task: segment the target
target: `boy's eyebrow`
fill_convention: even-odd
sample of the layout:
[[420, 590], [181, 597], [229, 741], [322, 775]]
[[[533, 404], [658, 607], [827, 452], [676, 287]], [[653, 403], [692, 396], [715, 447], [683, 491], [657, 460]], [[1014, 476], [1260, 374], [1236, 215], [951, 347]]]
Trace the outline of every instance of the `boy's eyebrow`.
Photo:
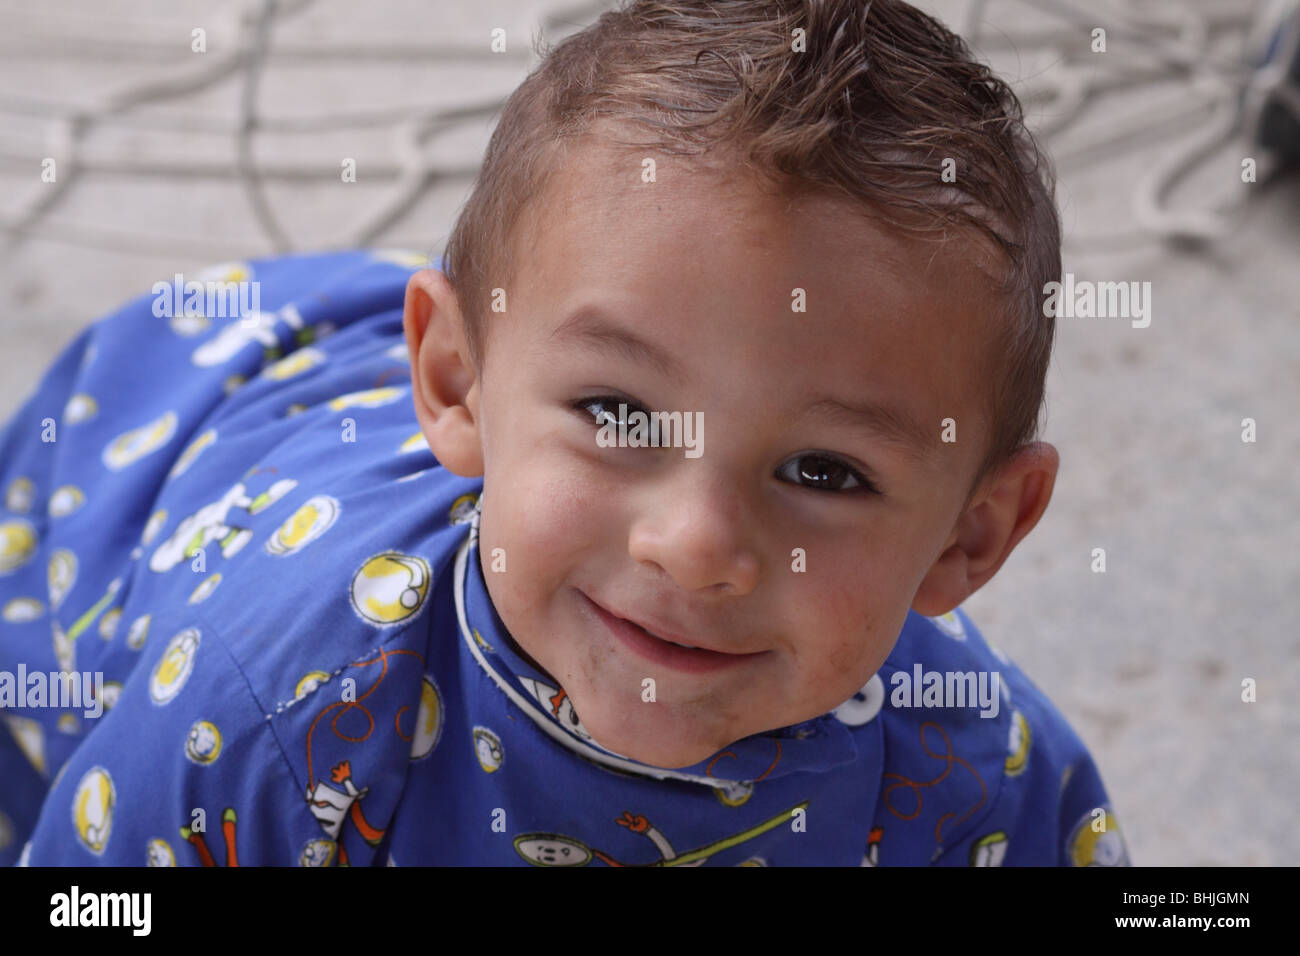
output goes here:
[[[678, 360], [662, 348], [615, 324], [599, 306], [583, 305], [551, 333], [547, 340], [557, 344], [576, 344], [609, 354], [617, 355], [638, 363], [648, 363], [670, 379], [681, 383], [686, 377], [684, 369]], [[915, 461], [925, 462], [931, 449], [931, 432], [907, 412], [895, 406], [870, 402], [853, 403], [825, 397], [812, 404], [804, 413], [804, 418], [815, 418], [832, 425], [842, 425], [859, 429], [893, 444]]]
[[837, 424], [859, 429], [893, 444], [914, 460], [920, 462], [927, 461], [932, 448], [930, 431], [905, 410], [896, 406], [869, 402], [859, 403], [842, 402], [832, 398], [822, 398], [805, 411], [805, 418], [817, 418], [829, 424]]
[[664, 349], [613, 323], [599, 306], [585, 305], [580, 307], [550, 334], [547, 341], [559, 344], [575, 344], [623, 357], [637, 363], [648, 363], [668, 378], [680, 383], [686, 378], [685, 370], [679, 361]]

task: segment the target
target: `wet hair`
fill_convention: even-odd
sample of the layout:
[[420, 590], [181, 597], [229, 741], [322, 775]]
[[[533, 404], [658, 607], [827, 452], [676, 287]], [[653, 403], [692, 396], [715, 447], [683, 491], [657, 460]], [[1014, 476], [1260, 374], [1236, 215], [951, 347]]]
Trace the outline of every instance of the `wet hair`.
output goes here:
[[471, 360], [482, 369], [491, 289], [506, 286], [514, 274], [513, 231], [575, 143], [611, 126], [645, 133], [626, 145], [714, 162], [725, 156], [791, 193], [823, 190], [909, 236], [970, 243], [972, 262], [991, 257], [999, 274], [990, 277], [1000, 308], [983, 356], [971, 356], [977, 380], [986, 382], [987, 449], [969, 489], [1036, 437], [1055, 324], [1041, 309], [1041, 289], [1061, 277], [1060, 234], [1051, 165], [1025, 127], [1019, 101], [1008, 85], [973, 58], [965, 42], [935, 19], [898, 0], [636, 0], [624, 3], [542, 53], [544, 58], [507, 100], [476, 181], [447, 241], [442, 266], [460, 302]]

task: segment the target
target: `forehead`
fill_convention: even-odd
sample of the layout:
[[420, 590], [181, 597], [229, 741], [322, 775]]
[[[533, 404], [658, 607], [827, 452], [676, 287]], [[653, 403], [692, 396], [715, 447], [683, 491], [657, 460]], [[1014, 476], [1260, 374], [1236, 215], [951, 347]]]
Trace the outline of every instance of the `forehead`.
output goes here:
[[674, 354], [689, 380], [706, 378], [739, 394], [742, 382], [767, 377], [764, 393], [787, 402], [822, 397], [826, 391], [850, 401], [904, 397], [913, 416], [931, 425], [937, 442], [942, 418], [966, 419], [965, 438], [983, 434], [986, 387], [982, 372], [999, 305], [983, 251], [967, 240], [942, 242], [901, 232], [826, 191], [783, 192], [751, 175], [741, 163], [715, 159], [705, 163], [660, 152], [616, 147], [590, 137], [568, 149], [543, 192], [520, 223], [512, 306], [530, 317], [525, 326], [538, 352], [579, 312], [593, 309]]

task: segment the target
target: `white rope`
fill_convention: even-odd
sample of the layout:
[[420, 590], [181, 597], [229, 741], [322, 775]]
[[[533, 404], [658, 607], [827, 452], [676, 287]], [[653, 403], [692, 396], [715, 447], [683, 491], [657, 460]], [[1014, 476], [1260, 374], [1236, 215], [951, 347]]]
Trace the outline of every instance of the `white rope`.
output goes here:
[[[0, 164], [34, 171], [49, 154], [58, 158], [57, 181], [40, 183], [0, 205], [0, 245], [9, 246], [30, 237], [120, 253], [170, 255], [181, 249], [225, 259], [255, 253], [247, 240], [149, 234], [130, 227], [88, 226], [52, 215], [75, 188], [102, 177], [236, 180], [252, 209], [258, 244], [269, 250], [292, 250], [296, 242], [285, 231], [265, 183], [326, 181], [339, 173], [337, 166], [308, 158], [257, 162], [254, 146], [262, 135], [326, 133], [346, 129], [389, 129], [393, 135], [390, 156], [366, 164], [367, 179], [387, 187], [383, 197], [331, 239], [314, 238], [315, 248], [344, 248], [375, 243], [404, 221], [424, 194], [442, 182], [470, 180], [477, 172], [477, 161], [448, 162], [432, 156], [437, 138], [489, 122], [505, 98], [489, 95], [465, 105], [323, 109], [300, 115], [264, 115], [258, 104], [259, 80], [266, 63], [284, 59], [348, 64], [377, 59], [483, 61], [483, 44], [352, 41], [329, 44], [294, 41], [283, 25], [313, 0], [244, 0], [222, 11], [228, 18], [212, 28], [237, 39], [196, 59], [176, 37], [187, 37], [191, 26], [176, 19], [141, 20], [89, 15], [70, 21], [31, 5], [5, 2], [0, 47], [6, 57], [69, 57], [158, 63], [154, 76], [73, 103], [36, 92], [0, 91], [0, 114], [43, 118], [47, 130], [44, 144], [11, 134], [0, 136]], [[1233, 227], [1233, 212], [1212, 208], [1174, 212], [1165, 205], [1176, 184], [1217, 148], [1256, 127], [1266, 94], [1300, 111], [1300, 94], [1273, 86], [1282, 63], [1258, 72], [1247, 56], [1264, 40], [1261, 33], [1290, 0], [1258, 0], [1253, 10], [1239, 0], [1157, 0], [1139, 4], [1086, 7], [1077, 0], [1017, 0], [1051, 15], [1052, 27], [1028, 26], [1020, 34], [986, 28], [987, 0], [971, 0], [957, 25], [972, 46], [997, 49], [1033, 43], [1057, 58], [1050, 68], [1015, 85], [1024, 102], [1045, 116], [1036, 124], [1059, 169], [1143, 144], [1181, 124], [1212, 116], [1212, 122], [1171, 154], [1159, 155], [1133, 193], [1134, 228], [1104, 236], [1067, 236], [1067, 246], [1166, 237], [1211, 240]], [[233, 167], [217, 158], [180, 160], [85, 145], [90, 133], [105, 125], [158, 134], [224, 136], [233, 141], [238, 161]], [[1190, 81], [1176, 101], [1160, 101], [1084, 143], [1070, 143], [1070, 134], [1100, 97], [1177, 77]], [[223, 118], [165, 107], [243, 73], [239, 116]], [[587, 0], [541, 18], [540, 34], [547, 38], [585, 26], [614, 0]], [[1118, 58], [1100, 71], [1085, 28], [1102, 25], [1116, 40], [1141, 44], [1146, 61]], [[509, 53], [515, 63], [536, 54], [517, 42]], [[1267, 157], [1260, 157], [1260, 179], [1273, 175]]]
[[[27, 238], [51, 240], [109, 252], [166, 256], [184, 250], [225, 259], [255, 253], [247, 241], [210, 239], [194, 235], [169, 236], [62, 221], [49, 215], [87, 175], [108, 174], [142, 179], [159, 176], [237, 179], [253, 211], [261, 245], [277, 252], [294, 248], [263, 185], [268, 180], [325, 180], [339, 175], [339, 167], [305, 160], [261, 164], [254, 159], [254, 141], [259, 134], [333, 131], [344, 128], [393, 128], [396, 148], [392, 160], [366, 165], [367, 179], [389, 184], [389, 192], [374, 208], [332, 241], [312, 240], [311, 248], [347, 248], [373, 243], [410, 213], [424, 193], [442, 181], [473, 179], [478, 163], [436, 161], [429, 153], [429, 141], [490, 118], [504, 105], [503, 95], [454, 106], [325, 111], [305, 116], [266, 117], [258, 107], [259, 80], [266, 61], [282, 59], [337, 60], [484, 60], [485, 44], [344, 43], [332, 45], [268, 42], [270, 30], [309, 6], [313, 0], [245, 0], [230, 11], [229, 34], [239, 40], [196, 58], [174, 38], [190, 36], [191, 25], [175, 21], [146, 21], [91, 16], [77, 19], [69, 34], [69, 21], [8, 3], [0, 46], [6, 56], [64, 54], [82, 59], [132, 59], [160, 63], [155, 76], [74, 104], [38, 94], [0, 91], [0, 115], [38, 116], [48, 124], [45, 149], [10, 135], [0, 140], [0, 163], [37, 171], [44, 157], [54, 154], [59, 170], [54, 183], [37, 182], [22, 195], [0, 207], [0, 246], [7, 248]], [[213, 160], [180, 163], [154, 157], [85, 152], [84, 141], [95, 127], [111, 125], [167, 133], [219, 134], [233, 138], [238, 162], [232, 167]], [[243, 71], [239, 116], [232, 120], [175, 111], [132, 115], [134, 107], [177, 100], [210, 88]], [[587, 0], [543, 15], [539, 31], [543, 37], [580, 28], [611, 4], [606, 0]], [[532, 61], [534, 51], [516, 43], [507, 54], [491, 54], [507, 62]], [[176, 56], [161, 56], [164, 47]]]

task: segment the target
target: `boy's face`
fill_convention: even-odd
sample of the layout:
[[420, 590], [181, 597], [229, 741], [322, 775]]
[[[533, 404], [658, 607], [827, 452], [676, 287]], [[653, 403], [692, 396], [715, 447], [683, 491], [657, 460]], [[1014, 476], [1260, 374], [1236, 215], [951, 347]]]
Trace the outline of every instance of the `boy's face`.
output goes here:
[[[605, 748], [651, 765], [674, 768], [698, 762], [744, 736], [812, 719], [849, 699], [886, 660], [925, 577], [958, 538], [957, 521], [988, 432], [982, 410], [987, 384], [975, 375], [993, 307], [988, 283], [967, 260], [969, 244], [908, 243], [827, 198], [774, 199], [737, 178], [726, 181], [659, 156], [656, 183], [642, 183], [640, 157], [589, 146], [573, 152], [518, 235], [517, 273], [506, 289], [506, 312], [489, 314], [486, 367], [467, 397], [485, 475], [479, 551], [494, 606], [518, 645], [565, 689], [586, 729]], [[618, 402], [649, 412], [703, 413], [702, 454], [691, 458], [683, 447], [601, 447], [598, 414], [621, 418]], [[610, 623], [609, 615], [637, 621], [650, 631], [706, 650], [687, 650]], [[956, 442], [941, 441], [945, 418], [955, 420]], [[845, 405], [877, 409], [858, 418]], [[491, 568], [498, 547], [506, 570]]]

